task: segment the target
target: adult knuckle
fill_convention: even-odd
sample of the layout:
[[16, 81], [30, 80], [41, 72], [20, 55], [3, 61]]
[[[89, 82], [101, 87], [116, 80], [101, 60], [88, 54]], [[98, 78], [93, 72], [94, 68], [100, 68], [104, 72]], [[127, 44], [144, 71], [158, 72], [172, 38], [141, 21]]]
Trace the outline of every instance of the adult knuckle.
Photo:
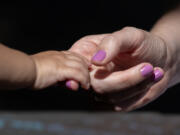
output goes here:
[[136, 29], [135, 33], [137, 34], [135, 34], [137, 42], [140, 42], [144, 40], [145, 36], [145, 32], [144, 31], [140, 29]]
[[128, 26], [126, 27], [125, 27], [121, 30], [127, 33], [131, 33], [139, 36], [143, 36], [144, 32], [143, 34], [143, 30], [133, 27]]
[[112, 45], [116, 45], [118, 41], [117, 37], [113, 34], [110, 35], [106, 37], [105, 38], [105, 42], [112, 43]]
[[131, 27], [127, 26], [129, 27], [125, 27], [121, 30], [126, 34], [128, 35], [126, 36], [130, 35], [128, 36], [132, 35], [134, 36], [131, 36], [133, 44], [141, 44], [142, 42], [145, 38], [145, 31], [142, 30], [134, 27]]
[[135, 27], [127, 26], [122, 29], [124, 31], [132, 31], [136, 29]]
[[90, 39], [91, 37], [91, 35], [87, 35], [83, 37], [79, 40], [81, 40], [85, 41]]

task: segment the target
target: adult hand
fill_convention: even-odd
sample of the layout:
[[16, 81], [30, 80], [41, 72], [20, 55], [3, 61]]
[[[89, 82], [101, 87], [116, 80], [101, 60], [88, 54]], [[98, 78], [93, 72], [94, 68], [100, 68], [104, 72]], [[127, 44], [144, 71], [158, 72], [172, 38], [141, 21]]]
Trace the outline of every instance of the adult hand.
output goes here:
[[171, 66], [172, 66], [171, 53], [169, 47], [164, 39], [160, 38], [160, 36], [135, 28], [131, 27], [126, 27], [119, 31], [109, 34], [87, 36], [81, 39], [74, 44], [69, 50], [80, 54], [84, 56], [89, 60], [91, 60], [93, 64], [92, 68], [94, 68], [90, 74], [91, 78], [91, 84], [95, 92], [99, 93], [102, 97], [102, 99], [111, 103], [114, 105], [116, 110], [123, 111], [129, 111], [141, 107], [150, 102], [162, 94], [166, 90], [169, 83], [172, 77], [172, 73]]

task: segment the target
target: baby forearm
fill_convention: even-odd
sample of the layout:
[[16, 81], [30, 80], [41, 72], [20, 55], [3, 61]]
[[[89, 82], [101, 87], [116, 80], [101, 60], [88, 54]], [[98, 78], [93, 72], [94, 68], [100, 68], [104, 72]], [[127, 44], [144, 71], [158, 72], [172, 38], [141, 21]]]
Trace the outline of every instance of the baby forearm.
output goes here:
[[0, 89], [4, 89], [2, 88], [9, 89], [14, 89], [28, 87], [32, 85], [35, 80], [36, 72], [35, 65], [33, 61], [30, 56], [26, 55], [26, 54], [16, 50], [12, 49], [9, 48], [1, 44], [0, 45]]
[[173, 78], [171, 82], [170, 83], [169, 87], [173, 86], [175, 84], [180, 82], [180, 5], [179, 7], [172, 11], [167, 14], [160, 19], [156, 24], [151, 31], [153, 33], [161, 37], [166, 43], [168, 48], [167, 48], [169, 56], [168, 59], [168, 65], [171, 66], [172, 72], [169, 74], [172, 74]]

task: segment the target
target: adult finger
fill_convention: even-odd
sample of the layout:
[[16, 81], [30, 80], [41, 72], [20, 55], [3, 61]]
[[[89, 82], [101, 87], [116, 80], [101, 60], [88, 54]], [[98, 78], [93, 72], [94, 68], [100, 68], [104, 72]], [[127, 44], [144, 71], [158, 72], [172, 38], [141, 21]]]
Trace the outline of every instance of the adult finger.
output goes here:
[[148, 91], [149, 89], [155, 82], [151, 80], [155, 77], [153, 76], [143, 81], [139, 84], [138, 84], [135, 86], [131, 88], [121, 91], [118, 93], [109, 94], [109, 100], [110, 102], [115, 104], [118, 103], [122, 102], [126, 100], [131, 99], [131, 98], [141, 94], [142, 93], [144, 93]]
[[102, 100], [106, 100], [106, 102], [114, 104], [123, 103], [121, 102], [126, 101], [141, 94], [142, 93], [144, 93], [148, 91], [151, 86], [155, 83], [157, 83], [153, 81], [154, 79], [154, 75], [152, 75], [152, 76], [146, 79], [140, 83], [134, 86], [124, 90], [111, 93], [101, 95], [97, 95], [97, 97], [98, 99], [104, 101]]
[[160, 77], [158, 76], [163, 76], [163, 74], [164, 74], [162, 69], [158, 67], [154, 68], [154, 77], [156, 81], [153, 83], [157, 83], [157, 85], [151, 87], [147, 92], [143, 92], [135, 96], [131, 97], [130, 98], [118, 103], [119, 104], [115, 106], [115, 108], [117, 111], [120, 107], [122, 111], [130, 111], [141, 107], [147, 104], [155, 99], [162, 94], [165, 90], [160, 89], [162, 88], [157, 88], [159, 87], [159, 83], [161, 83], [160, 79], [167, 79], [165, 78]]
[[[151, 64], [147, 63], [142, 63], [138, 65], [137, 65], [126, 70], [114, 72], [106, 78], [104, 79], [107, 83], [104, 89], [104, 87], [99, 88], [95, 88], [95, 91], [99, 93], [108, 93], [119, 92], [125, 90], [129, 88], [131, 88], [142, 82], [148, 78], [152, 76], [153, 72], [153, 66]], [[98, 76], [98, 70], [96, 74], [95, 72], [95, 77]]]

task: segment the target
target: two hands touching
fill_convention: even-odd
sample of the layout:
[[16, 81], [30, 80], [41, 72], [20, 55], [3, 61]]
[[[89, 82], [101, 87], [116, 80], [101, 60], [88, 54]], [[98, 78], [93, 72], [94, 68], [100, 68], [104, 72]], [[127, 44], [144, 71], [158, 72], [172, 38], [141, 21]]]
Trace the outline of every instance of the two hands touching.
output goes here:
[[36, 89], [44, 88], [57, 83], [57, 82], [70, 80], [66, 82], [66, 86], [74, 90], [78, 90], [79, 82], [83, 89], [89, 89], [90, 85], [97, 95], [96, 99], [112, 104], [117, 111], [130, 111], [143, 106], [160, 96], [168, 87], [174, 73], [172, 69], [173, 63], [171, 56], [171, 48], [169, 48], [169, 44], [159, 35], [154, 32], [147, 32], [143, 30], [132, 27], [126, 27], [119, 31], [108, 34], [86, 36], [78, 41], [67, 51], [49, 51], [36, 54], [31, 56], [35, 63], [37, 75], [33, 87]]
[[66, 86], [73, 90], [77, 90], [80, 84], [83, 89], [89, 89], [90, 85], [96, 94], [96, 99], [106, 102], [114, 106], [114, 109], [118, 111], [130, 111], [143, 106], [154, 100], [170, 87], [180, 82], [180, 37], [179, 39], [180, 31], [180, 7], [171, 11], [158, 20], [158, 21], [150, 32], [145, 31], [134, 27], [127, 27], [115, 32], [107, 34], [93, 35], [84, 37], [78, 41], [67, 51], [49, 51], [43, 52], [33, 55], [28, 55], [22, 52], [0, 45], [0, 89], [15, 89], [19, 88], [32, 87], [35, 89], [42, 89], [60, 82], [66, 82]]

